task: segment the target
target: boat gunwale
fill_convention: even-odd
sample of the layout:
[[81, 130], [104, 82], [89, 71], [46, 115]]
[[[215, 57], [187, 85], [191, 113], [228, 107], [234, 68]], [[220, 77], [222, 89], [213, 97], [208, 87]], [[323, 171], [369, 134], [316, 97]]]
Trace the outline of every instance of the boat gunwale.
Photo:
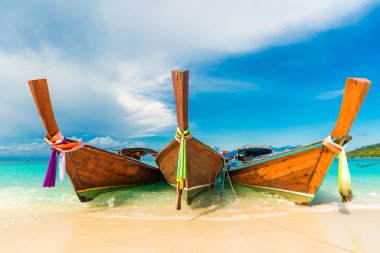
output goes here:
[[103, 149], [92, 146], [85, 143], [84, 146], [88, 148], [93, 149], [100, 152], [104, 153], [111, 156], [116, 156], [125, 160], [137, 163], [147, 167], [149, 168], [143, 168], [146, 169], [151, 169], [155, 170], [160, 171], [160, 169], [151, 165], [135, 160], [128, 157], [107, 151]]
[[[248, 162], [238, 166], [228, 169], [228, 171], [236, 171], [249, 167], [263, 163], [276, 159], [284, 157], [302, 152], [317, 148], [323, 146], [323, 141], [318, 141], [320, 142], [315, 142], [308, 145], [302, 146], [301, 147], [286, 151], [281, 152], [257, 159], [252, 161], [248, 161]], [[343, 138], [336, 137], [331, 140], [336, 141]]]
[[[213, 153], [218, 155], [218, 157], [222, 159], [223, 161], [223, 165], [222, 170], [225, 164], [225, 160], [221, 154], [220, 154], [216, 151], [210, 146], [202, 142], [196, 138], [194, 137], [193, 137], [187, 142], [193, 141], [197, 142], [201, 144], [202, 144], [202, 148], [206, 149], [213, 152]], [[158, 154], [155, 160], [155, 161], [158, 166], [158, 160], [162, 160], [164, 158], [160, 158], [164, 155], [162, 154], [165, 153], [166, 149], [169, 149], [172, 145], [173, 142], [179, 142], [175, 139], [174, 139], [171, 141], [163, 148], [161, 150]], [[217, 157], [216, 155], [214, 156]]]

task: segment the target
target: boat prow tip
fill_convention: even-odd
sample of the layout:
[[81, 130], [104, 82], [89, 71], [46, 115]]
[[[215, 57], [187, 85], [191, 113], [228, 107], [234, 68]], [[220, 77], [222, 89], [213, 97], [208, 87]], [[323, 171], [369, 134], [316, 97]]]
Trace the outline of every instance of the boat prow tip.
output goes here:
[[370, 85], [372, 84], [372, 82], [366, 78], [358, 77], [349, 77], [345, 80], [351, 80], [356, 81], [362, 83], [366, 83]]
[[363, 102], [372, 83], [368, 79], [364, 78], [347, 78], [342, 101], [341, 107], [337, 122], [333, 131], [331, 135], [333, 137], [339, 137], [347, 135], [360, 109]]

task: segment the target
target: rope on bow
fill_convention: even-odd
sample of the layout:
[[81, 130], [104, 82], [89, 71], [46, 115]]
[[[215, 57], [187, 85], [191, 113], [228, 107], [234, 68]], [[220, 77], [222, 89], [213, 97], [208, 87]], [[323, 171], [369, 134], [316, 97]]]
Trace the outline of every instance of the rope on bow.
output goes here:
[[178, 127], [175, 135], [175, 139], [179, 142], [180, 142], [180, 147], [178, 157], [177, 170], [176, 177], [178, 193], [177, 210], [181, 210], [181, 198], [183, 187], [188, 188], [187, 173], [186, 147], [186, 142], [190, 140], [192, 137], [189, 128], [186, 129], [182, 132]]
[[347, 144], [342, 146], [336, 143], [331, 139], [331, 135], [330, 135], [323, 141], [323, 145], [329, 149], [332, 153], [338, 154], [339, 159], [338, 174], [338, 179], [339, 191], [340, 193], [342, 198], [342, 202], [346, 202], [352, 200], [353, 197], [352, 190], [350, 175], [346, 154], [344, 148], [345, 148]]
[[77, 142], [75, 141], [68, 141], [59, 130], [54, 136], [50, 138], [47, 136], [43, 137], [51, 146], [52, 153], [50, 159], [49, 163], [44, 180], [43, 187], [55, 187], [56, 171], [56, 157], [58, 154], [59, 160], [59, 177], [62, 184], [66, 173], [66, 162], [65, 153], [74, 151], [84, 146], [84, 144], [81, 140]]

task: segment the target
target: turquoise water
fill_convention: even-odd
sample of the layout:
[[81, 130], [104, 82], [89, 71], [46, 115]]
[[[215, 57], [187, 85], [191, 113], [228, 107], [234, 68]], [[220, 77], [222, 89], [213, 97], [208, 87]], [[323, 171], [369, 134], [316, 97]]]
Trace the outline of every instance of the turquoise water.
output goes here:
[[[65, 210], [74, 209], [80, 213], [110, 217], [157, 218], [176, 218], [183, 219], [204, 218], [209, 219], [242, 218], [246, 215], [266, 216], [277, 215], [300, 210], [320, 211], [335, 210], [341, 207], [337, 184], [338, 179], [337, 172], [337, 159], [332, 166], [317, 194], [313, 208], [296, 205], [282, 197], [254, 190], [248, 187], [236, 185], [232, 186], [236, 193], [236, 198], [227, 181], [225, 188], [219, 187], [209, 189], [196, 198], [190, 207], [183, 204], [183, 210], [179, 211], [175, 210], [177, 196], [176, 191], [165, 183], [161, 183], [102, 194], [89, 203], [80, 203], [67, 177], [62, 185], [57, 180], [55, 188], [41, 188], [47, 165], [47, 161], [37, 162], [14, 162], [0, 161], [0, 210], [7, 211], [11, 213], [15, 210], [52, 210]], [[345, 205], [346, 208], [357, 209], [380, 209], [380, 159], [349, 159], [349, 163], [354, 195], [353, 201]]]

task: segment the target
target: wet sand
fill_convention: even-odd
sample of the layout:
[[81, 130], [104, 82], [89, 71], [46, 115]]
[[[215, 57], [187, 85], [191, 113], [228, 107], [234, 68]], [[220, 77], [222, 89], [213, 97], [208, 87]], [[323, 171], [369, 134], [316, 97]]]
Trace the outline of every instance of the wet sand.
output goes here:
[[240, 219], [233, 220], [226, 217], [222, 219], [206, 220], [199, 216], [195, 216], [191, 219], [132, 218], [99, 216], [94, 214], [64, 210], [53, 207], [36, 212], [31, 212], [26, 209], [10, 213], [4, 212], [0, 214], [0, 252], [190, 252], [194, 253], [205, 252], [380, 252], [380, 243], [378, 228], [380, 224], [380, 210], [356, 210], [352, 211], [345, 209], [326, 212], [300, 211], [280, 216], [269, 218], [258, 218], [248, 213]]

